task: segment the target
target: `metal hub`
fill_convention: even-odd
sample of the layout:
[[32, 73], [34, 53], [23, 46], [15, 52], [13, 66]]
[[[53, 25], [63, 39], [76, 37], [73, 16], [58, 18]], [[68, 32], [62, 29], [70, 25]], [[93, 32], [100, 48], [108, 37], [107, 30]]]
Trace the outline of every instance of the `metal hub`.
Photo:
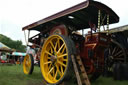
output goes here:
[[57, 61], [57, 56], [51, 56], [51, 59], [49, 60], [51, 60], [53, 64]]

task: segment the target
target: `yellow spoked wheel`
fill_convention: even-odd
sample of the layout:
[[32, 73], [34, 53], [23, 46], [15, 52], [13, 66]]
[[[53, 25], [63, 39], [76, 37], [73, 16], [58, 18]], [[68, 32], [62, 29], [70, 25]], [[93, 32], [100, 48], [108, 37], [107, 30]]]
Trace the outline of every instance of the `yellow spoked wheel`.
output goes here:
[[64, 36], [60, 35], [53, 35], [49, 37], [45, 42], [42, 49], [40, 60], [40, 64], [42, 75], [44, 79], [47, 83], [53, 84], [57, 84], [61, 83], [61, 82], [64, 78], [66, 75], [68, 71], [67, 71], [69, 67], [70, 59], [70, 57], [71, 53], [69, 49], [70, 49], [69, 43], [67, 39]]
[[27, 54], [24, 58], [23, 65], [23, 70], [24, 74], [32, 74], [34, 67], [34, 60], [32, 55], [31, 54]]

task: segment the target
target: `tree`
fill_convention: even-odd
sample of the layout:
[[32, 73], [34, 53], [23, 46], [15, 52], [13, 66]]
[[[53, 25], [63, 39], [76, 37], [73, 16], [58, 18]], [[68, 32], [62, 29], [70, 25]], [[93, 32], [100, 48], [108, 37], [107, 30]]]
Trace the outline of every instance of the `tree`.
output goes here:
[[8, 37], [4, 35], [0, 34], [0, 42], [1, 42], [11, 48], [17, 50], [15, 51], [25, 52], [27, 50], [25, 48], [27, 47], [21, 43], [23, 42], [20, 40], [16, 40], [16, 41], [11, 39], [11, 38]]

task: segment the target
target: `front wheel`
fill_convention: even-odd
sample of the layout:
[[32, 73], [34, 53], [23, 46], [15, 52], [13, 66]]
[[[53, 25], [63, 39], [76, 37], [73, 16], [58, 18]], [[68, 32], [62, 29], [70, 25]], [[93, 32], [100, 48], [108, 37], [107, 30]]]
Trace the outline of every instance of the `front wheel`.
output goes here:
[[34, 67], [34, 60], [32, 54], [28, 54], [24, 57], [23, 64], [23, 70], [24, 74], [28, 74], [26, 75], [31, 74], [32, 74]]

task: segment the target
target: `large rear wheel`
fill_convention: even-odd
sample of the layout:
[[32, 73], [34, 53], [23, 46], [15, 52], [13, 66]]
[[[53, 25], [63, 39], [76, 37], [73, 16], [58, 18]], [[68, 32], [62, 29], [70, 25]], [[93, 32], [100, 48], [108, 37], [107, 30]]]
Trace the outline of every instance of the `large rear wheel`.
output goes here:
[[71, 60], [70, 55], [71, 57], [71, 49], [70, 45], [71, 46], [68, 40], [69, 39], [61, 35], [53, 35], [49, 37], [45, 42], [42, 49], [40, 60], [40, 64], [42, 75], [44, 79], [47, 83], [53, 84], [57, 84], [61, 83], [68, 74], [68, 78], [69, 77], [68, 73], [70, 72], [69, 69], [70, 71]]
[[109, 67], [113, 67], [111, 66], [115, 63], [123, 62], [121, 63], [126, 63], [127, 57], [126, 59], [127, 55], [126, 57], [126, 52], [122, 45], [114, 40], [112, 38], [111, 43], [109, 46], [108, 51], [105, 52], [107, 52], [105, 58], [107, 60], [107, 64]]
[[[116, 41], [112, 39], [111, 38], [111, 42], [108, 49], [105, 51], [105, 75], [108, 76], [112, 75], [112, 71], [115, 75], [116, 71], [115, 73], [116, 70], [113, 69], [117, 68], [120, 64], [121, 63], [126, 63], [127, 62], [127, 58], [125, 49], [124, 48], [121, 44]], [[116, 75], [117, 77], [117, 74]]]

